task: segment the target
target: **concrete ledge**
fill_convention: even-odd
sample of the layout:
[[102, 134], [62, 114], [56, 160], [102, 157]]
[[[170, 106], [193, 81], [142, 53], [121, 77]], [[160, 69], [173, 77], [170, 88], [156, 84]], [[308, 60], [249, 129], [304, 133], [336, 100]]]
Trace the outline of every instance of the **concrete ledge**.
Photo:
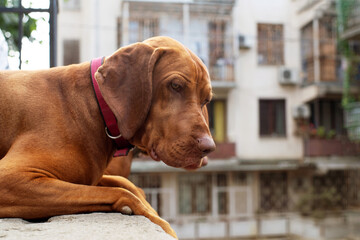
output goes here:
[[74, 239], [81, 240], [93, 240], [97, 239], [118, 240], [160, 240], [174, 240], [174, 238], [164, 232], [160, 226], [156, 225], [146, 218], [142, 216], [128, 216], [117, 213], [93, 213], [89, 214], [84, 214], [57, 216], [50, 218], [47, 222], [41, 223], [33, 223], [17, 218], [12, 218], [0, 219], [0, 239], [9, 239], [44, 240], [53, 239], [70, 240]]

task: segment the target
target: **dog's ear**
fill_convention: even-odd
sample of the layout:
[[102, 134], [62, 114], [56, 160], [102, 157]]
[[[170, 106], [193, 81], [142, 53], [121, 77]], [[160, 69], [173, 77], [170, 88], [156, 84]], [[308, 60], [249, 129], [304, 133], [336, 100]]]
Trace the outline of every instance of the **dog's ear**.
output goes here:
[[152, 85], [153, 71], [156, 63], [162, 54], [161, 49], [156, 49], [145, 43], [136, 43], [125, 47], [121, 48], [105, 60], [104, 64], [96, 72], [95, 77], [98, 82], [100, 90], [106, 102], [115, 115], [118, 123], [118, 127], [120, 132], [124, 138], [130, 140], [145, 120], [149, 111], [152, 99]]

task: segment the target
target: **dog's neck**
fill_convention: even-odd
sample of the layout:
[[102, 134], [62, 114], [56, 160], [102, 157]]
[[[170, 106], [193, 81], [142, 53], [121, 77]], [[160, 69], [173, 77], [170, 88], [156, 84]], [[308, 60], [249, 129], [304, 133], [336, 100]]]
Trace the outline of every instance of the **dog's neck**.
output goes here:
[[133, 147], [127, 140], [122, 137], [119, 131], [116, 118], [112, 111], [104, 99], [101, 93], [99, 86], [95, 77], [96, 70], [103, 64], [104, 57], [100, 58], [92, 59], [90, 66], [90, 70], [92, 81], [93, 86], [97, 101], [101, 114], [105, 124], [105, 132], [108, 137], [114, 141], [117, 148], [117, 150], [113, 156], [126, 156]]

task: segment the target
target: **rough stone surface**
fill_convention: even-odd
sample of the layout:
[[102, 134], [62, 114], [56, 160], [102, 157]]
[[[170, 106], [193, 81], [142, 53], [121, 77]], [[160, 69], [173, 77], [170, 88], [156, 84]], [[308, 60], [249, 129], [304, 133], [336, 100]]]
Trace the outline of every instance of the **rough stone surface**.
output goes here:
[[0, 219], [0, 239], [33, 240], [53, 239], [68, 240], [93, 240], [98, 239], [115, 240], [174, 240], [174, 238], [164, 232], [160, 226], [156, 225], [146, 218], [142, 216], [128, 216], [117, 213], [93, 213], [89, 214], [84, 214], [57, 216], [50, 218], [47, 222], [37, 223], [33, 223], [20, 219], [14, 219], [8, 218], [4, 219]]

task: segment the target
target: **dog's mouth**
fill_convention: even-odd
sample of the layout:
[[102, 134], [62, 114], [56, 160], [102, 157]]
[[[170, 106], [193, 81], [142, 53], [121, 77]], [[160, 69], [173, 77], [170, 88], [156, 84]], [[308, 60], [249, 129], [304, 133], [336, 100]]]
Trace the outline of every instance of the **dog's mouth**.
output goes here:
[[192, 164], [188, 166], [184, 167], [184, 169], [191, 171], [191, 170], [195, 170], [202, 167], [207, 165], [208, 163], [208, 159], [207, 157], [203, 157], [200, 161], [200, 163], [198, 164]]
[[151, 148], [150, 152], [149, 153], [150, 157], [154, 160], [157, 161], [161, 161], [161, 160], [157, 154], [154, 148]]
[[153, 160], [158, 161], [162, 161], [169, 166], [179, 168], [183, 168], [187, 170], [195, 170], [202, 167], [207, 165], [208, 163], [208, 158], [206, 157], [199, 158], [195, 157], [190, 157], [182, 159], [178, 159], [177, 161], [173, 159], [171, 161], [170, 159], [162, 158], [156, 151], [154, 147], [152, 147], [148, 153], [148, 154]]

